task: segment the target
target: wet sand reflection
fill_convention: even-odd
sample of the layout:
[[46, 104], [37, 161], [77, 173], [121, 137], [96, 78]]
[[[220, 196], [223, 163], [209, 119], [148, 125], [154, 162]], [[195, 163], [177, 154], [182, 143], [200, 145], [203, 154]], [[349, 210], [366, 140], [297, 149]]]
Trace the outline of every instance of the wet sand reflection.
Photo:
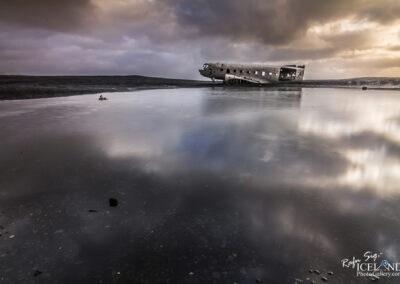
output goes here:
[[[108, 102], [98, 102], [95, 96], [0, 102], [0, 127], [3, 137], [0, 143], [0, 188], [1, 223], [0, 263], [4, 282], [70, 283], [254, 283], [258, 279], [264, 283], [293, 283], [296, 278], [320, 280], [320, 276], [308, 272], [310, 267], [325, 271], [335, 271], [328, 283], [365, 283], [365, 279], [355, 277], [355, 271], [341, 268], [341, 259], [362, 255], [366, 250], [381, 252], [391, 261], [398, 261], [399, 215], [397, 184], [399, 184], [399, 139], [398, 135], [400, 111], [396, 106], [400, 98], [395, 92], [384, 92], [332, 89], [275, 90], [212, 89], [152, 90], [128, 94], [107, 94]], [[108, 201], [110, 197], [118, 199], [118, 207], [109, 207]], [[394, 279], [381, 279], [379, 283], [396, 283]]]

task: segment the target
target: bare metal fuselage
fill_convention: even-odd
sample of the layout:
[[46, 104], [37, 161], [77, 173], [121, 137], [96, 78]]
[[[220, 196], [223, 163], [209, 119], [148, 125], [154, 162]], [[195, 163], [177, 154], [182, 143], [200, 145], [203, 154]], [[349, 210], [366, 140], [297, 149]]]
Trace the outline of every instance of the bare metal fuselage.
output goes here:
[[296, 65], [271, 66], [252, 64], [238, 64], [216, 63], [205, 63], [202, 69], [199, 70], [200, 74], [213, 80], [223, 80], [227, 82], [231, 81], [255, 83], [261, 84], [281, 82], [284, 81], [302, 81], [303, 79], [305, 67], [304, 65]]

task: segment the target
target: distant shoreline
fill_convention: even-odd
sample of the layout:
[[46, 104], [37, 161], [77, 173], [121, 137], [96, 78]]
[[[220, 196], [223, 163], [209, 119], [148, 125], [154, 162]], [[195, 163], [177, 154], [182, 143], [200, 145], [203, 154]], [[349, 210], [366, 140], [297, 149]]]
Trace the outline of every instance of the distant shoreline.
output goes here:
[[[124, 92], [147, 89], [176, 88], [220, 87], [227, 86], [221, 82], [211, 83], [213, 82], [207, 81], [160, 78], [135, 75], [127, 76], [31, 76], [9, 75], [2, 75], [0, 78], [0, 100], [6, 100], [29, 99], [68, 96], [87, 94], [94, 94], [108, 92]], [[358, 78], [335, 80], [307, 80], [300, 82], [289, 82], [261, 85], [238, 85], [243, 87], [248, 86], [252, 87], [257, 86], [277, 88], [282, 87], [323, 88], [361, 88], [365, 85], [368, 89], [379, 90], [400, 90], [400, 78], [387, 78], [372, 77], [368, 78]]]

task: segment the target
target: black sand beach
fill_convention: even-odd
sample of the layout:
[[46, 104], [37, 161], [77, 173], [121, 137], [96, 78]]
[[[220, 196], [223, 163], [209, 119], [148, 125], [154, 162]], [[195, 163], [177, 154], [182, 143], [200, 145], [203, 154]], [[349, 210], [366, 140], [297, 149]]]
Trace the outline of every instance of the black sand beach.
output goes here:
[[[121, 93], [106, 93], [107, 101], [97, 101], [97, 94], [46, 99], [0, 101], [0, 235], [0, 283], [224, 283], [231, 284], [278, 283], [324, 283], [323, 277], [333, 284], [370, 282], [367, 278], [356, 276], [356, 270], [342, 267], [341, 259], [361, 258], [366, 251], [382, 253], [382, 258], [394, 262], [399, 254], [400, 197], [397, 186], [400, 182], [400, 131], [400, 96], [394, 91], [363, 91], [359, 89], [319, 88], [276, 90], [269, 88], [241, 88], [229, 87], [150, 90]], [[382, 278], [377, 283], [398, 283], [397, 277]]]

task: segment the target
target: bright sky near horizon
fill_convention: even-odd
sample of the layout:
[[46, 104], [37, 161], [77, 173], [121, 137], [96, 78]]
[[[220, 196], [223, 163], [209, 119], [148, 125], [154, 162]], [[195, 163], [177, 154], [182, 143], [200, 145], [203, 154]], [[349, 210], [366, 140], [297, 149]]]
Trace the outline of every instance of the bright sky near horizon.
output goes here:
[[228, 62], [280, 64], [285, 63], [306, 63], [306, 79], [339, 78], [366, 76], [400, 76], [400, 0], [338, 0], [334, 1], [298, 0], [267, 1], [263, 0], [43, 0], [1, 0], [0, 5], [0, 74], [69, 75], [131, 74], [183, 78], [201, 78], [197, 70], [205, 62], [223, 61]]

